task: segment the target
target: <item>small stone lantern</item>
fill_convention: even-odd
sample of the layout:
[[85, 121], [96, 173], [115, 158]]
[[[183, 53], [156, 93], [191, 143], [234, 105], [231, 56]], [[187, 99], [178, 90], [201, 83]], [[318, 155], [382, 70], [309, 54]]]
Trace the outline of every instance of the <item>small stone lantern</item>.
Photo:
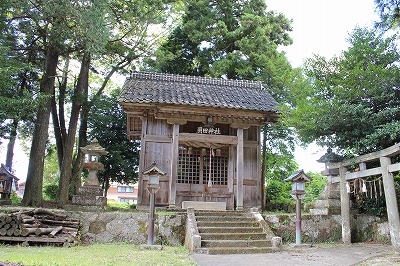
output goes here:
[[78, 190], [78, 194], [72, 196], [72, 205], [67, 207], [72, 210], [93, 211], [103, 210], [107, 204], [107, 199], [103, 195], [103, 191], [99, 183], [97, 174], [99, 170], [104, 170], [104, 165], [99, 162], [99, 156], [109, 154], [104, 148], [99, 145], [97, 139], [94, 139], [92, 143], [84, 147], [79, 148], [85, 155], [85, 161], [83, 167], [89, 171], [89, 174], [84, 183]]
[[291, 195], [295, 200], [296, 198], [296, 244], [301, 244], [301, 199], [304, 198], [305, 194], [305, 182], [307, 182], [311, 181], [311, 178], [306, 175], [303, 170], [298, 170], [285, 180], [285, 181], [290, 182], [292, 182], [292, 188]]
[[149, 217], [148, 236], [148, 240], [147, 245], [149, 246], [153, 246], [154, 244], [154, 224], [155, 202], [155, 194], [159, 189], [159, 182], [160, 176], [164, 176], [166, 173], [158, 168], [156, 162], [155, 162], [147, 168], [143, 172], [144, 177], [148, 176], [148, 184], [147, 188], [150, 194], [150, 212]]
[[100, 155], [106, 155], [109, 153], [102, 147], [101, 147], [97, 140], [98, 139], [94, 139], [91, 144], [88, 145], [80, 148], [81, 150], [85, 155], [85, 161], [82, 167], [86, 169], [90, 172], [83, 186], [93, 186], [98, 187], [100, 186], [97, 175], [98, 171], [104, 169], [104, 166], [99, 160]]

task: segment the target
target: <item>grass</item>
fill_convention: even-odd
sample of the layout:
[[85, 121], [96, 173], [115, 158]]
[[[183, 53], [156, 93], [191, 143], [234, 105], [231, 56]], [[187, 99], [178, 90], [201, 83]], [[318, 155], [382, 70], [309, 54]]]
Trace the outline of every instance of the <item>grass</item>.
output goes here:
[[153, 250], [143, 249], [138, 245], [126, 243], [114, 243], [112, 244], [95, 244], [84, 246], [77, 246], [68, 248], [64, 247], [42, 246], [23, 247], [12, 245], [0, 245], [0, 261], [4, 261], [20, 263], [25, 266], [32, 265], [46, 265], [57, 266], [66, 265], [70, 266], [77, 265], [103, 266], [120, 265], [197, 265], [189, 258], [187, 249], [181, 246], [177, 247], [164, 246], [162, 250]]

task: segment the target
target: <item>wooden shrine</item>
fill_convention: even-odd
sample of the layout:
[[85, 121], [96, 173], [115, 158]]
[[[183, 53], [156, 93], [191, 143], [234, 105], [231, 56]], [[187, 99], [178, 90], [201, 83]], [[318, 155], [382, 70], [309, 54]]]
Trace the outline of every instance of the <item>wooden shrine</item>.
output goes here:
[[225, 202], [227, 209], [241, 209], [261, 206], [261, 194], [263, 190], [261, 185], [260, 130], [261, 125], [275, 122], [277, 117], [276, 102], [262, 85], [261, 82], [238, 80], [233, 80], [155, 73], [133, 72], [124, 85], [119, 101], [127, 115], [127, 135], [132, 140], [141, 140], [141, 146], [139, 168], [138, 206], [149, 206], [149, 194], [146, 189], [148, 181], [141, 171], [155, 162], [167, 174], [160, 179], [160, 188], [156, 195], [155, 202], [157, 206], [167, 206], [173, 208], [182, 208], [182, 201], [217, 202]]
[[15, 191], [18, 184], [19, 179], [15, 175], [11, 173], [7, 167], [3, 164], [1, 164], [0, 169], [0, 205], [12, 204], [11, 203], [10, 196], [14, 187], [14, 191]]

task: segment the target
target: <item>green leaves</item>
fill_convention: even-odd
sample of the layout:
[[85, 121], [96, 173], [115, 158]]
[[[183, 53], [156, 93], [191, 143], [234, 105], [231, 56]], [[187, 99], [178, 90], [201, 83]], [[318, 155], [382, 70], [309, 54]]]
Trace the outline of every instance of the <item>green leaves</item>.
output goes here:
[[400, 54], [397, 49], [395, 36], [384, 37], [374, 30], [356, 28], [350, 35], [349, 40], [350, 47], [341, 55], [330, 60], [317, 56], [307, 61], [305, 72], [310, 78], [312, 82], [312, 87], [306, 90], [295, 90], [291, 91], [297, 96], [295, 107], [286, 118], [286, 122], [297, 129], [301, 140], [308, 143], [314, 140], [321, 144], [344, 150], [348, 149], [355, 154], [362, 154], [378, 150], [393, 145], [400, 137], [400, 131], [398, 127], [400, 119], [400, 113], [397, 109], [400, 105], [400, 70], [399, 66]]
[[266, 12], [266, 7], [264, 1], [257, 0], [239, 1], [225, 1], [191, 0], [186, 3], [186, 10], [182, 20], [182, 25], [176, 28], [173, 33], [157, 52], [157, 60], [150, 63], [151, 67], [159, 71], [171, 71], [170, 73], [205, 75], [216, 77], [225, 77], [233, 79], [254, 79], [260, 76], [265, 66], [280, 56], [276, 49], [280, 45], [287, 45], [292, 42], [288, 33], [291, 29], [290, 21], [282, 15], [271, 12]]
[[139, 143], [129, 141], [126, 136], [126, 119], [123, 110], [117, 103], [116, 98], [120, 91], [116, 90], [112, 92], [111, 96], [102, 96], [90, 112], [89, 120], [90, 134], [91, 138], [97, 138], [101, 146], [102, 146], [109, 152], [106, 156], [102, 156], [101, 159], [105, 166], [104, 171], [99, 172], [99, 177], [103, 179], [106, 178], [110, 178], [110, 181], [116, 181], [124, 183], [135, 183], [137, 180], [137, 176], [139, 156]]

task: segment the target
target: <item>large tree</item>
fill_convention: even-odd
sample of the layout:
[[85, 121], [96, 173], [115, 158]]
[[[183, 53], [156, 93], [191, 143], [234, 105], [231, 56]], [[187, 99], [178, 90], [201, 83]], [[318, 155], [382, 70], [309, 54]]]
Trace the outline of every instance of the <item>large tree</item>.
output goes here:
[[185, 9], [181, 25], [174, 30], [167, 40], [156, 53], [157, 57], [155, 61], [149, 63], [150, 67], [159, 71], [195, 75], [218, 77], [224, 77], [234, 79], [259, 79], [273, 62], [282, 58], [282, 54], [277, 51], [277, 46], [291, 44], [292, 40], [289, 36], [291, 29], [291, 22], [281, 14], [266, 10], [265, 2], [261, 0], [233, 1], [229, 0], [219, 1], [200, 0], [200, 1], [191, 0], [186, 2]]
[[328, 60], [320, 56], [316, 56], [308, 61], [306, 65], [306, 73], [313, 82], [313, 86], [304, 88], [300, 90], [293, 90], [297, 100], [295, 109], [291, 110], [287, 120], [289, 124], [297, 129], [300, 139], [308, 143], [315, 140], [321, 144], [345, 150], [351, 153], [362, 154], [388, 147], [398, 142], [400, 138], [400, 114], [399, 110], [400, 102], [400, 69], [399, 65], [400, 55], [396, 45], [396, 36], [386, 37], [372, 29], [357, 28], [349, 35], [349, 48], [340, 55]]
[[[43, 99], [40, 105], [34, 118], [35, 122], [27, 181], [26, 195], [23, 204], [28, 205], [39, 205], [41, 201], [41, 193], [43, 178], [43, 160], [48, 137], [49, 113], [51, 108], [61, 176], [57, 200], [62, 205], [68, 201], [68, 188], [71, 176], [75, 177], [73, 184], [80, 184], [81, 157], [79, 155], [72, 171], [73, 151], [79, 118], [80, 119], [79, 146], [85, 145], [88, 114], [96, 98], [102, 94], [110, 78], [117, 72], [125, 72], [132, 67], [134, 61], [151, 52], [158, 36], [165, 31], [155, 31], [151, 25], [165, 22], [173, 7], [168, 0], [139, 1], [101, 0], [93, 2], [89, 1], [21, 1], [11, 0], [0, 3], [1, 13], [6, 23], [1, 22], [0, 29], [3, 33], [0, 43], [0, 51], [5, 44], [3, 36], [15, 39], [7, 43], [7, 52], [32, 53], [36, 57], [27, 61], [29, 67], [37, 66], [36, 70], [30, 72], [37, 73], [40, 78], [40, 93], [32, 97], [36, 99]], [[16, 100], [22, 100], [24, 95], [15, 93], [5, 99], [8, 107], [18, 106]], [[18, 73], [24, 73], [20, 67], [9, 81], [15, 80]], [[10, 116], [1, 116], [2, 121], [12, 121]], [[19, 110], [25, 110], [28, 105], [21, 102]], [[10, 89], [5, 86], [0, 88], [9, 94]], [[4, 62], [11, 58], [10, 53], [5, 56]], [[22, 66], [20, 59], [15, 66]], [[74, 69], [80, 69], [76, 75]], [[17, 121], [10, 125], [19, 125]], [[11, 135], [16, 131], [10, 129]], [[94, 95], [92, 99], [89, 98], [90, 94]], [[89, 81], [94, 82], [89, 86]]]

